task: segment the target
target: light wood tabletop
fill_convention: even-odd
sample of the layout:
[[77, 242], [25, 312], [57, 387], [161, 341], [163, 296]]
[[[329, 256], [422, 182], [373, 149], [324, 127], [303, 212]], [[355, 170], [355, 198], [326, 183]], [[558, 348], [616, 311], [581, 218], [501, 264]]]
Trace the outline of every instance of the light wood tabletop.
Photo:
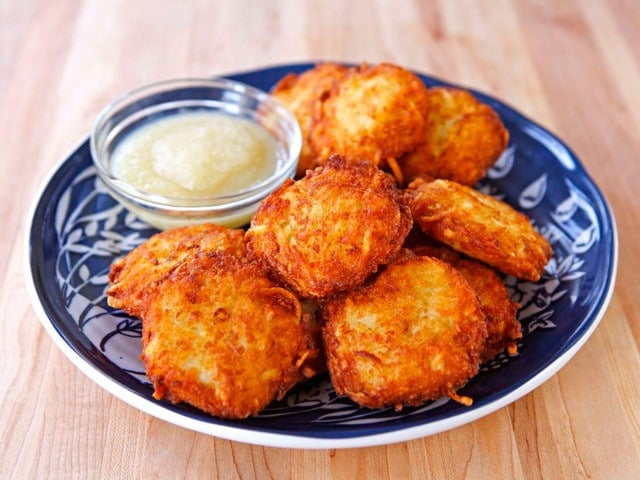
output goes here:
[[[180, 2], [156, 1], [1, 0], [0, 5], [0, 201], [0, 283], [0, 478], [96, 478], [353, 479], [357, 478], [500, 479], [637, 479], [640, 466], [640, 204], [638, 197], [640, 169], [640, 4], [637, 0], [436, 1], [404, 0], [307, 1], [207, 0]], [[98, 112], [114, 97], [134, 87], [167, 78], [220, 75], [284, 64], [324, 60], [354, 63], [390, 62], [477, 90], [503, 101], [556, 134], [574, 151], [611, 206], [619, 233], [619, 263], [616, 286], [607, 310], [593, 335], [563, 368], [531, 393], [477, 420], [443, 432], [405, 442], [351, 449], [288, 449], [242, 443], [200, 433], [158, 419], [113, 396], [77, 368], [59, 349], [43, 327], [30, 301], [24, 269], [26, 223], [29, 209], [49, 171], [88, 135]]]

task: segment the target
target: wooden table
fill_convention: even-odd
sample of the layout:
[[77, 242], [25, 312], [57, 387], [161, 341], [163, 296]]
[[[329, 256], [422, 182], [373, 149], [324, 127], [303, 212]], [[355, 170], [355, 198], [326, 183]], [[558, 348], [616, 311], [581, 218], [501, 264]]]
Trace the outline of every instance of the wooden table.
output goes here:
[[[637, 478], [640, 471], [640, 207], [638, 196], [640, 173], [640, 5], [637, 0], [551, 1], [459, 1], [381, 0], [263, 2], [258, 0], [172, 2], [114, 0], [83, 2], [71, 0], [10, 2], [0, 1], [0, 132], [1, 138], [0, 227], [0, 478], [434, 478], [549, 478]], [[429, 437], [394, 445], [347, 450], [291, 450], [245, 445], [196, 433], [151, 417], [107, 393], [73, 366], [42, 329], [27, 296], [23, 267], [25, 214], [46, 172], [88, 133], [96, 114], [113, 97], [133, 87], [166, 78], [221, 74], [279, 64], [320, 59], [353, 62], [389, 61], [489, 93], [509, 103], [562, 137], [576, 152], [609, 201], [616, 215], [620, 241], [620, 258], [616, 289], [609, 307], [594, 335], [560, 373], [523, 398], [473, 423]]]

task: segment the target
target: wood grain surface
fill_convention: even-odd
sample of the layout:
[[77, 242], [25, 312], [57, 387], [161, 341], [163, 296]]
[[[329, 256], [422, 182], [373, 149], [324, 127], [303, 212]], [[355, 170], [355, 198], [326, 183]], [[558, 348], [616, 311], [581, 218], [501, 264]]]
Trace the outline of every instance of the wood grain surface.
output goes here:
[[[640, 155], [640, 3], [636, 0], [486, 0], [269, 1], [253, 0], [169, 2], [163, 1], [0, 0], [0, 384], [0, 479], [89, 478], [357, 479], [362, 478], [462, 479], [638, 479], [640, 463]], [[392, 62], [483, 91], [507, 102], [554, 132], [571, 146], [610, 203], [616, 217], [621, 247], [616, 289], [607, 312], [591, 339], [557, 375], [523, 398], [471, 424], [422, 439], [380, 447], [339, 450], [301, 450], [258, 447], [203, 435], [158, 420], [113, 397], [74, 367], [41, 327], [27, 296], [23, 266], [25, 215], [49, 169], [89, 133], [94, 118], [106, 103], [125, 90], [160, 79], [230, 73], [284, 63], [318, 60]]]

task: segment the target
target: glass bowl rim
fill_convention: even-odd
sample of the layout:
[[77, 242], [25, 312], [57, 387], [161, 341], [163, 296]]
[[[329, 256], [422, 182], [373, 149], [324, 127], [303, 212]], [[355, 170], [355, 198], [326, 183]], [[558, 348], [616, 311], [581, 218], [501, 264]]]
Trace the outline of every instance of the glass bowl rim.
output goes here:
[[[248, 206], [260, 201], [288, 178], [292, 178], [295, 173], [302, 144], [302, 134], [296, 118], [285, 106], [267, 92], [244, 83], [222, 77], [186, 77], [157, 81], [134, 88], [116, 97], [103, 108], [94, 121], [89, 139], [91, 156], [99, 177], [110, 192], [119, 199], [149, 210], [161, 211], [168, 214], [219, 212], [225, 214], [231, 211]], [[106, 166], [98, 141], [99, 134], [105, 128], [109, 118], [123, 107], [153, 95], [195, 87], [216, 88], [222, 91], [231, 91], [256, 101], [259, 106], [265, 105], [278, 119], [278, 123], [286, 126], [288, 145], [285, 145], [286, 158], [270, 176], [256, 184], [234, 193], [192, 198], [179, 198], [144, 191], [113, 175]], [[136, 110], [126, 116], [108, 129], [102, 136], [107, 136], [108, 132], [140, 110]], [[242, 108], [241, 104], [229, 103], [231, 105]], [[159, 102], [158, 105], [171, 102]], [[196, 102], [203, 99], [189, 100]]]

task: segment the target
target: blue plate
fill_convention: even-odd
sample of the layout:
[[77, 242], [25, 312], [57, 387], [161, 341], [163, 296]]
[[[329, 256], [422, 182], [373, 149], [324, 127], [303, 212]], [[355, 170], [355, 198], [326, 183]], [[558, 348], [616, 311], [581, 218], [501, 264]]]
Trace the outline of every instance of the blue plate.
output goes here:
[[[378, 445], [408, 440], [436, 433], [473, 421], [520, 398], [556, 373], [580, 348], [599, 324], [613, 291], [617, 261], [617, 238], [614, 221], [606, 201], [571, 150], [552, 134], [503, 103], [478, 92], [472, 92], [498, 112], [510, 133], [509, 147], [477, 188], [500, 198], [527, 214], [554, 248], [554, 255], [538, 283], [523, 282], [508, 276], [505, 281], [514, 299], [522, 305], [519, 315], [524, 334], [517, 357], [502, 355], [482, 367], [481, 373], [459, 392], [475, 399], [471, 408], [443, 398], [418, 408], [368, 410], [335, 393], [326, 374], [291, 391], [283, 401], [272, 403], [258, 416], [239, 421], [214, 418], [192, 407], [153, 400], [152, 389], [139, 359], [141, 330], [140, 321], [108, 307], [105, 296], [109, 263], [136, 247], [155, 231], [113, 200], [97, 179], [86, 140], [62, 160], [46, 180], [32, 208], [27, 234], [26, 269], [31, 297], [42, 324], [70, 360], [88, 376], [116, 396], [150, 414], [183, 427], [232, 440], [262, 445], [295, 448], [339, 448]], [[233, 79], [268, 91], [285, 73], [306, 71], [312, 64], [294, 64], [229, 75]], [[435, 78], [420, 75], [427, 86], [447, 84]]]

